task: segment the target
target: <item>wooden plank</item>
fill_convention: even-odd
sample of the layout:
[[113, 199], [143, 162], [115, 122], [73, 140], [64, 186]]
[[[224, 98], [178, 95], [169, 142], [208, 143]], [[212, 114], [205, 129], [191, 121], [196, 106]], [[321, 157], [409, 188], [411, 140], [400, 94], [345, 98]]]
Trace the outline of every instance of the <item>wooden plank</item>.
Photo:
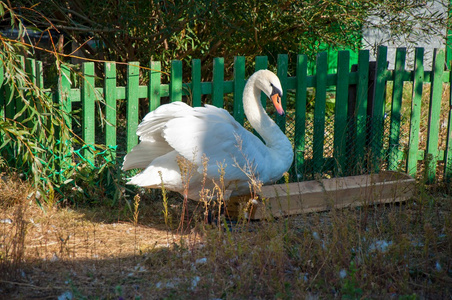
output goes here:
[[151, 61], [150, 64], [149, 76], [148, 91], [149, 107], [149, 111], [153, 111], [154, 110], [158, 107], [160, 106], [160, 97], [161, 75], [161, 63], [158, 61]]
[[415, 63], [414, 70], [413, 87], [411, 108], [410, 129], [409, 143], [408, 147], [407, 160], [407, 173], [412, 176], [416, 176], [417, 167], [417, 163], [418, 159], [417, 156], [419, 144], [419, 138], [421, 115], [422, 98], [424, 75], [424, 66], [423, 62], [424, 56], [424, 48], [416, 48], [415, 53]]
[[347, 163], [346, 159], [350, 149], [347, 145], [348, 119], [347, 121], [348, 107], [348, 98], [350, 54], [350, 51], [338, 51], [337, 74], [336, 94], [335, 109], [334, 138], [334, 151], [333, 156], [335, 159], [335, 172], [336, 176], [341, 176], [347, 168]]
[[202, 105], [201, 81], [201, 60], [199, 59], [193, 59], [192, 62], [192, 87], [191, 91], [192, 101], [192, 106], [194, 107], [198, 107]]
[[316, 89], [315, 93], [314, 116], [313, 148], [313, 161], [314, 173], [322, 173], [323, 166], [324, 162], [323, 155], [324, 150], [325, 124], [326, 102], [326, 80], [328, 68], [327, 59], [327, 52], [322, 52], [317, 55], [316, 76]]
[[442, 87], [443, 83], [442, 78], [444, 70], [445, 54], [444, 50], [435, 49], [433, 57], [433, 76], [431, 86], [431, 91], [429, 108], [428, 132], [426, 150], [426, 161], [427, 179], [430, 183], [434, 181], [436, 174], [436, 170], [438, 158], [439, 125], [441, 108], [442, 92]]
[[367, 108], [369, 81], [369, 56], [370, 58], [369, 50], [360, 50], [358, 54], [358, 71], [357, 94], [357, 98], [355, 104], [355, 141], [355, 167], [364, 167], [365, 150], [367, 139], [367, 122], [368, 124]]
[[[266, 56], [256, 56], [255, 61], [255, 71], [256, 71], [269, 68], [268, 67], [268, 57]], [[267, 103], [267, 96], [262, 91], [261, 96], [261, 101], [262, 105], [264, 108], [265, 110]]]
[[171, 67], [170, 86], [170, 94], [169, 92], [170, 100], [171, 102], [180, 101], [182, 101], [182, 62], [178, 60], [173, 60], [172, 63]]
[[136, 131], [138, 126], [139, 114], [139, 99], [137, 91], [139, 84], [139, 62], [129, 62], [127, 69], [127, 83], [126, 88], [127, 110], [127, 123], [126, 127], [127, 137], [127, 144], [126, 149], [129, 153], [138, 142], [138, 136], [136, 135]]
[[387, 171], [383, 171], [379, 174], [363, 175], [301, 182], [264, 186], [259, 194], [259, 200], [253, 200], [249, 203], [250, 196], [231, 198], [227, 204], [228, 216], [235, 217], [243, 216], [254, 220], [315, 212], [337, 209], [405, 201], [411, 198], [415, 190], [415, 180], [406, 174]]
[[389, 139], [389, 146], [388, 169], [394, 171], [398, 169], [400, 160], [402, 155], [399, 145], [400, 130], [401, 114], [402, 100], [403, 88], [403, 77], [405, 65], [406, 57], [406, 48], [397, 48], [396, 53], [395, 69], [394, 72], [393, 91], [391, 107], [390, 134]]
[[377, 54], [377, 62], [375, 78], [374, 95], [374, 101], [372, 105], [372, 116], [370, 121], [371, 125], [371, 130], [370, 135], [373, 137], [371, 141], [372, 165], [374, 171], [378, 172], [384, 158], [383, 155], [384, 117], [385, 111], [385, 98], [386, 82], [387, 60], [387, 46], [379, 46]]
[[244, 123], [243, 95], [244, 88], [245, 84], [245, 57], [241, 56], [236, 56], [234, 59], [234, 93], [233, 97], [234, 101], [233, 110], [233, 115], [236, 121], [243, 125]]
[[[288, 64], [288, 55], [286, 54], [279, 54], [277, 58], [277, 76], [279, 77], [283, 91], [282, 92], [283, 94], [281, 98], [281, 103], [284, 110], [286, 113], [287, 107], [287, 90]], [[286, 130], [286, 115], [282, 116], [276, 114], [276, 123], [284, 133]]]
[[212, 83], [213, 87], [212, 94], [212, 104], [217, 107], [223, 108], [224, 106], [223, 94], [224, 72], [224, 58], [220, 58], [216, 57], [218, 58], [214, 58], [213, 65], [213, 76]]
[[85, 143], [89, 146], [84, 149], [83, 155], [86, 160], [92, 163], [94, 162], [94, 154], [90, 148], [94, 145], [95, 141], [95, 83], [94, 62], [85, 62], [82, 66], [82, 73], [83, 75], [81, 95], [82, 103], [82, 137]]
[[303, 179], [305, 167], [305, 160], [304, 156], [305, 152], [306, 115], [307, 89], [307, 71], [308, 73], [307, 64], [308, 60], [306, 55], [297, 55], [296, 75], [297, 83], [296, 89], [295, 100], [295, 134], [294, 138], [295, 158], [295, 173], [298, 181], [299, 180]]
[[[116, 106], [116, 84], [117, 80], [116, 73], [116, 64], [113, 62], [104, 62], [104, 69], [105, 76], [104, 87], [105, 110], [106, 126], [106, 133], [105, 142], [107, 147], [112, 147], [116, 146], [116, 121], [117, 117]], [[116, 157], [116, 151], [110, 151], [108, 158], [113, 161]]]

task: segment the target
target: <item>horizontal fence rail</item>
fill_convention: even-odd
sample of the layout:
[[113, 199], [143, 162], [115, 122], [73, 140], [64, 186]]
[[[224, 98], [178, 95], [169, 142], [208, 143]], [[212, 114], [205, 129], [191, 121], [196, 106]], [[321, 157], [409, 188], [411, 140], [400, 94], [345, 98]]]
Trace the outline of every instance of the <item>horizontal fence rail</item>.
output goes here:
[[[406, 48], [397, 48], [394, 71], [387, 68], [387, 46], [378, 47], [376, 62], [370, 61], [369, 50], [358, 51], [358, 65], [350, 66], [350, 52], [339, 51], [337, 61], [337, 72], [329, 75], [327, 53], [318, 53], [315, 74], [308, 73], [308, 58], [304, 55], [298, 55], [295, 60], [295, 76], [289, 76], [289, 55], [278, 55], [275, 71], [280, 79], [283, 89], [282, 106], [288, 113], [284, 116], [274, 116], [276, 122], [294, 144], [295, 160], [291, 170], [292, 180], [299, 180], [373, 172], [377, 172], [381, 169], [404, 171], [414, 176], [425, 170], [429, 181], [436, 180], [436, 176], [452, 178], [452, 119], [451, 72], [445, 69], [445, 51], [439, 48], [434, 51], [432, 71], [424, 70], [424, 48], [416, 48], [414, 69], [406, 69]], [[95, 143], [107, 145], [112, 151], [103, 152], [110, 162], [131, 150], [138, 142], [136, 130], [140, 120], [140, 99], [147, 99], [150, 112], [165, 102], [186, 101], [193, 106], [200, 106], [206, 102], [229, 109], [234, 118], [241, 124], [247, 126], [242, 105], [242, 95], [246, 80], [245, 57], [235, 57], [232, 80], [225, 80], [224, 58], [214, 58], [212, 82], [201, 81], [201, 61], [195, 58], [191, 64], [191, 82], [183, 83], [182, 78], [182, 61], [172, 61], [169, 84], [162, 84], [161, 62], [152, 61], [146, 68], [140, 68], [139, 62], [129, 62], [127, 66], [127, 85], [117, 86], [117, 65], [113, 62], [105, 62], [103, 66], [105, 78], [96, 78], [94, 62], [83, 63], [80, 76], [81, 85], [76, 87], [71, 82], [76, 75], [68, 66], [62, 65], [57, 89], [50, 93], [66, 112], [73, 113], [75, 108], [81, 109], [81, 128], [76, 129], [73, 121], [68, 117], [67, 124], [80, 134], [87, 145], [78, 152], [80, 157], [95, 165]], [[4, 84], [5, 74], [0, 69], [0, 112], [3, 117], [13, 119], [23, 106], [20, 102], [8, 101], [8, 87]], [[26, 58], [23, 62], [24, 69], [40, 87], [44, 87], [41, 62]], [[258, 56], [255, 60], [255, 70], [268, 68], [268, 57]], [[117, 112], [118, 100], [125, 100], [126, 116], [119, 116]], [[149, 79], [146, 85], [139, 84], [144, 71]], [[266, 97], [262, 94], [262, 103], [266, 106]], [[103, 120], [99, 121], [97, 115], [102, 115]], [[74, 159], [70, 154], [66, 160]]]

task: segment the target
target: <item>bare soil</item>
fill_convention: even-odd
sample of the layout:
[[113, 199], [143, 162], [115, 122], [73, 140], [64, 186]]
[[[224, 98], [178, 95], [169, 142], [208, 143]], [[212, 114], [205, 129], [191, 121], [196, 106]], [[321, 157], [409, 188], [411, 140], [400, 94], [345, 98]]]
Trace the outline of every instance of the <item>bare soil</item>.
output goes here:
[[[441, 189], [429, 193], [420, 191], [414, 199], [404, 204], [340, 210], [237, 225], [231, 231], [222, 226], [207, 225], [194, 218], [183, 235], [178, 229], [181, 206], [179, 197], [170, 198], [172, 225], [165, 225], [161, 202], [145, 198], [141, 201], [137, 223], [133, 217], [133, 212], [126, 206], [121, 208], [97, 207], [92, 208], [52, 207], [40, 208], [33, 199], [27, 198], [31, 190], [26, 184], [9, 182], [0, 186], [1, 207], [0, 216], [0, 272], [0, 299], [66, 299], [124, 299], [234, 299], [365, 298], [443, 299], [452, 297], [452, 196]], [[202, 215], [199, 205], [191, 202], [189, 209], [189, 216]]]

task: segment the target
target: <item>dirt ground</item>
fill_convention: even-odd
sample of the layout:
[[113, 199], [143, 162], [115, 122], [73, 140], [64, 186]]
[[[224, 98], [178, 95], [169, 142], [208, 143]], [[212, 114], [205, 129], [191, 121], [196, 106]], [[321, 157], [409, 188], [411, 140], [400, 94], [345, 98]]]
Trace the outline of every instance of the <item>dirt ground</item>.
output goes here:
[[[375, 207], [371, 209], [301, 215], [290, 219], [292, 228], [288, 231], [287, 220], [283, 219], [275, 223], [251, 223], [245, 230], [233, 236], [225, 235], [223, 240], [214, 240], [220, 247], [225, 246], [221, 251], [208, 247], [209, 233], [225, 229], [203, 224], [198, 220], [193, 220], [187, 234], [177, 234], [181, 208], [179, 199], [171, 199], [171, 231], [162, 216], [162, 203], [143, 200], [135, 223], [133, 212], [128, 207], [118, 208], [98, 207], [94, 208], [52, 207], [40, 208], [33, 199], [25, 197], [4, 197], [13, 189], [27, 189], [22, 186], [10, 186], [1, 190], [4, 202], [17, 202], [0, 209], [0, 253], [2, 257], [0, 284], [0, 299], [220, 299], [234, 299], [245, 290], [251, 290], [249, 297], [256, 299], [278, 298], [285, 299], [303, 297], [320, 298], [324, 297], [337, 298], [347, 293], [357, 298], [374, 295], [375, 291], [363, 292], [354, 287], [354, 281], [341, 283], [341, 272], [355, 272], [348, 255], [342, 255], [362, 244], [364, 239], [354, 245], [356, 232], [375, 238], [377, 247], [394, 249], [394, 257], [372, 256], [375, 261], [364, 266], [367, 271], [374, 270], [375, 277], [369, 282], [364, 272], [360, 285], [374, 286], [377, 291], [383, 286], [384, 295], [403, 296], [416, 295], [428, 290], [427, 299], [452, 295], [452, 278], [452, 261], [449, 255], [452, 232], [446, 223], [452, 221], [452, 197], [443, 194], [439, 205], [429, 212], [422, 205]], [[408, 239], [418, 241], [412, 234], [420, 229], [426, 237], [438, 236], [429, 255], [421, 253], [425, 247], [411, 246], [419, 255], [413, 252], [413, 259], [402, 259], [406, 265], [413, 264], [409, 271], [421, 269], [420, 274], [411, 278], [401, 271], [400, 253], [411, 252], [406, 245]], [[322, 276], [327, 283], [353, 288], [324, 292], [325, 288], [316, 286]], [[290, 245], [300, 249], [300, 257], [286, 257], [287, 250], [281, 245], [292, 238]], [[223, 275], [231, 272], [233, 277], [236, 269], [248, 275], [247, 279], [222, 279]], [[271, 286], [271, 280], [277, 282], [289, 275], [290, 280], [282, 285], [282, 292]], [[287, 284], [300, 287], [300, 294], [284, 292]], [[191, 203], [189, 215], [199, 215], [201, 210], [198, 204]], [[408, 282], [387, 285], [388, 274], [397, 283], [401, 275]], [[364, 224], [377, 224], [371, 229], [360, 229]], [[331, 234], [332, 248], [324, 245]], [[421, 261], [428, 261], [428, 266], [420, 268]], [[384, 214], [388, 225], [380, 224]], [[316, 254], [324, 252], [323, 256], [331, 256], [326, 260]], [[258, 287], [260, 282], [268, 283], [268, 287]], [[429, 240], [423, 236], [418, 239], [423, 242]], [[253, 291], [254, 281], [258, 289]], [[322, 292], [311, 292], [319, 288]]]
[[[78, 209], [67, 207], [39, 207], [34, 200], [22, 196], [30, 194], [29, 188], [24, 184], [1, 185], [2, 203], [10, 204], [2, 207], [0, 211], [0, 254], [10, 262], [2, 260], [1, 268], [4, 275], [0, 277], [0, 299], [55, 299], [68, 291], [76, 299], [83, 296], [77, 294], [71, 278], [76, 278], [77, 286], [83, 286], [83, 295], [106, 295], [105, 288], [106, 280], [113, 288], [122, 284], [124, 275], [132, 280], [134, 275], [145, 272], [144, 262], [148, 253], [158, 252], [182, 241], [192, 244], [198, 241], [197, 234], [181, 235], [166, 226], [161, 213], [161, 205], [141, 203], [140, 210], [135, 223], [133, 213], [128, 207], [118, 208], [103, 207]], [[180, 206], [175, 205], [171, 210], [178, 211]], [[175, 204], [180, 199], [174, 199]], [[16, 193], [21, 190], [25, 193]], [[113, 289], [112, 294], [117, 294]], [[118, 295], [123, 293], [118, 291]]]

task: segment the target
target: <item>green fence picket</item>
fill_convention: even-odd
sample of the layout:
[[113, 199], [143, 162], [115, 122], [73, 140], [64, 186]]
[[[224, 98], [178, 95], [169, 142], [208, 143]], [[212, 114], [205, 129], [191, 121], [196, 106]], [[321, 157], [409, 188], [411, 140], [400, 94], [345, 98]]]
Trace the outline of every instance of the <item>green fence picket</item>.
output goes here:
[[136, 132], [138, 126], [139, 118], [139, 99], [138, 95], [139, 77], [139, 62], [129, 62], [127, 66], [127, 83], [126, 88], [127, 110], [127, 144], [126, 149], [129, 153], [138, 142], [138, 138]]
[[192, 103], [193, 107], [198, 107], [202, 105], [201, 81], [201, 60], [199, 59], [193, 59], [192, 62], [192, 87], [191, 91], [192, 99]]
[[349, 78], [350, 55], [349, 51], [338, 51], [337, 72], [336, 95], [335, 103], [334, 138], [334, 144], [333, 142], [334, 150], [335, 172], [336, 176], [342, 174], [346, 169], [346, 157], [348, 148], [346, 142], [347, 142], [348, 122], [347, 118], [348, 110], [348, 100]]
[[4, 61], [3, 56], [1, 53], [0, 55], [0, 117], [3, 118], [5, 117], [5, 105], [6, 103], [3, 91], [6, 86], [7, 85], [4, 85], [5, 72], [3, 63], [1, 63], [2, 62]]
[[213, 65], [213, 69], [212, 92], [212, 104], [217, 107], [223, 108], [224, 104], [223, 96], [224, 94], [224, 59], [222, 58], [214, 58]]
[[[14, 90], [13, 86], [9, 84], [5, 84], [3, 87], [4, 92], [3, 105], [3, 115], [8, 119], [13, 119], [15, 114], [15, 103], [13, 98], [14, 96]], [[1, 63], [1, 65], [3, 72], [7, 72], [3, 68], [3, 63]], [[3, 75], [3, 78], [5, 78], [5, 75]]]
[[354, 158], [355, 167], [364, 167], [364, 161], [367, 136], [367, 132], [368, 118], [367, 114], [369, 81], [369, 59], [370, 55], [368, 50], [361, 50], [358, 54], [358, 80], [356, 90], [356, 101], [354, 109], [355, 115], [350, 117], [354, 117], [355, 125], [354, 135], [355, 141], [355, 148], [354, 146], [355, 154], [355, 160]]
[[60, 80], [58, 89], [57, 93], [58, 101], [62, 106], [62, 109], [65, 113], [64, 117], [66, 125], [70, 130], [72, 127], [72, 121], [70, 115], [72, 111], [72, 103], [70, 97], [69, 99], [69, 94], [71, 90], [71, 80], [70, 82], [71, 71], [68, 65], [62, 63], [60, 71], [61, 70], [59, 81]]
[[35, 59], [29, 58], [28, 57], [25, 61], [25, 70], [27, 74], [31, 84], [34, 85], [36, 85], [37, 78], [36, 71], [36, 63]]
[[307, 82], [308, 60], [306, 55], [297, 55], [296, 76], [296, 83], [295, 106], [295, 132], [294, 136], [295, 164], [296, 181], [304, 177], [305, 165], [305, 146], [306, 140], [305, 136], [306, 128], [306, 113], [307, 91]]
[[373, 136], [371, 142], [372, 164], [374, 171], [378, 172], [383, 161], [383, 143], [384, 129], [385, 107], [386, 76], [387, 66], [387, 46], [379, 46], [377, 54], [377, 60], [374, 91], [374, 98], [372, 106], [372, 114], [370, 122], [371, 126], [371, 132]]
[[158, 107], [160, 106], [160, 97], [161, 75], [161, 62], [157, 61], [151, 61], [149, 65], [150, 68], [149, 73], [148, 94], [149, 104], [149, 111], [153, 111], [154, 110]]
[[452, 181], [452, 72], [450, 72], [449, 81], [449, 105], [448, 122], [446, 142], [445, 156], [444, 161], [444, 176], [447, 181]]
[[[284, 54], [279, 54], [277, 58], [277, 75], [279, 78], [282, 86], [283, 92], [282, 90], [283, 94], [281, 98], [281, 103], [283, 108], [286, 113], [287, 109], [287, 96], [288, 88], [287, 90], [288, 59], [288, 55]], [[281, 116], [277, 114], [276, 117], [276, 122], [277, 124], [284, 133], [286, 132], [286, 115], [282, 116]]]
[[[3, 54], [0, 53], [0, 119], [4, 120], [6, 116], [5, 113], [6, 98], [4, 92], [9, 87], [6, 85], [5, 78], [5, 71], [3, 61], [4, 63], [4, 58]], [[0, 145], [2, 145], [4, 141], [4, 132], [0, 131]]]
[[401, 153], [399, 145], [400, 128], [401, 116], [402, 98], [403, 88], [403, 77], [405, 70], [406, 48], [398, 48], [396, 51], [396, 57], [394, 73], [393, 90], [392, 100], [391, 105], [391, 116], [389, 142], [389, 146], [388, 169], [394, 171], [398, 168], [401, 157]]
[[314, 116], [313, 150], [313, 173], [322, 173], [324, 158], [323, 156], [324, 152], [325, 124], [326, 102], [327, 81], [328, 61], [327, 52], [323, 52], [317, 55], [316, 72], [316, 89], [315, 93]]
[[37, 73], [36, 80], [36, 84], [38, 88], [43, 89], [44, 87], [44, 72], [43, 65], [42, 61], [36, 61], [36, 75]]
[[[26, 117], [24, 113], [25, 104], [20, 94], [24, 95], [25, 93], [24, 89], [18, 88], [15, 92], [14, 97], [15, 106], [15, 110], [14, 119], [18, 122], [22, 122]], [[25, 59], [22, 55], [18, 58], [20, 59], [20, 63], [22, 70], [25, 70]]]
[[[29, 58], [28, 57], [25, 61], [25, 69], [27, 76], [30, 81], [29, 84], [36, 86], [37, 77], [36, 72], [36, 63], [35, 59]], [[32, 120], [28, 120], [25, 125], [26, 127], [31, 128], [34, 126]], [[34, 105], [36, 109], [40, 103], [38, 102], [36, 103], [30, 103], [30, 105]], [[26, 115], [23, 116], [28, 119], [28, 118], [32, 116]]]
[[[105, 136], [106, 146], [116, 146], [116, 121], [117, 117], [116, 108], [116, 84], [117, 80], [116, 75], [116, 64], [113, 62], [105, 62], [104, 65], [105, 78], [104, 85], [105, 112], [106, 124]], [[114, 160], [116, 156], [116, 151], [109, 151], [109, 159]]]
[[412, 176], [416, 176], [418, 157], [419, 136], [421, 116], [422, 96], [424, 80], [424, 65], [423, 61], [424, 57], [424, 48], [416, 48], [415, 55], [414, 75], [413, 82], [413, 87], [411, 108], [410, 129], [409, 143], [407, 157], [407, 173]]
[[236, 56], [234, 59], [234, 93], [233, 97], [234, 101], [233, 108], [233, 115], [236, 121], [243, 125], [244, 123], [244, 117], [243, 102], [242, 100], [245, 83], [245, 57], [241, 56]]
[[177, 60], [173, 60], [171, 65], [170, 86], [170, 94], [169, 92], [170, 100], [171, 102], [180, 101], [182, 101], [182, 62]]
[[9, 119], [13, 119], [15, 114], [15, 103], [13, 98], [15, 93], [12, 85], [5, 85], [4, 88], [4, 92], [5, 96], [4, 101], [4, 112], [5, 118]]
[[[60, 106], [63, 112], [64, 126], [66, 126], [69, 130], [72, 129], [72, 121], [71, 117], [72, 107], [72, 102], [69, 96], [71, 89], [71, 72], [70, 67], [66, 64], [60, 64], [60, 71], [58, 79], [58, 87], [56, 91], [56, 101]], [[63, 172], [69, 168], [73, 162], [71, 152], [72, 144], [68, 135], [66, 137], [67, 131], [63, 131], [57, 128], [55, 133], [57, 138], [60, 142], [61, 152], [66, 153], [65, 157], [59, 158], [55, 167], [60, 170], [60, 179], [63, 180], [65, 179]]]
[[436, 170], [439, 152], [438, 146], [439, 136], [439, 125], [441, 108], [442, 88], [443, 82], [442, 78], [444, 72], [445, 54], [444, 50], [434, 49], [433, 65], [431, 84], [431, 88], [429, 108], [428, 135], [426, 149], [426, 158], [428, 174], [427, 176], [428, 182], [433, 182], [436, 175]]
[[83, 109], [82, 110], [82, 137], [84, 141], [88, 146], [88, 147], [84, 149], [83, 154], [84, 158], [89, 162], [94, 163], [94, 154], [92, 150], [95, 142], [95, 82], [94, 67], [94, 63], [90, 62], [85, 62], [82, 66], [82, 85], [81, 96]]

